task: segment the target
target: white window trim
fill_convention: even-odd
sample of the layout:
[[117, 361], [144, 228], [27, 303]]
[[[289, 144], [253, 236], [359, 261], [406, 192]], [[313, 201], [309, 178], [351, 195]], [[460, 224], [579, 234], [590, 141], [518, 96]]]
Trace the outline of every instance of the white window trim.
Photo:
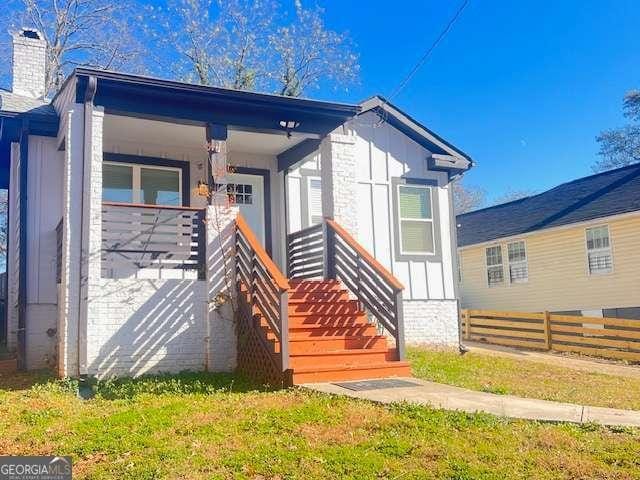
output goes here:
[[[182, 169], [175, 167], [151, 165], [135, 163], [116, 162], [108, 161], [103, 161], [103, 164], [106, 164], [116, 166], [125, 166], [132, 167], [132, 204], [142, 204], [141, 187], [141, 168], [162, 170], [177, 171], [179, 176], [178, 182], [178, 191], [180, 206], [183, 206], [182, 177]], [[156, 206], [162, 206], [160, 203]]]
[[[506, 248], [509, 278], [509, 285], [517, 285], [529, 283], [528, 252], [527, 245], [524, 239], [518, 240], [512, 240], [505, 244]], [[512, 263], [509, 257], [509, 245], [513, 244], [515, 243], [523, 243], [524, 247], [525, 257], [525, 261], [518, 261]], [[511, 278], [511, 265], [524, 264], [527, 270], [527, 276], [525, 280], [513, 282]]]
[[[493, 245], [487, 245], [484, 250], [484, 255], [485, 271], [484, 269], [485, 277], [485, 282], [488, 288], [496, 288], [503, 287], [507, 284], [505, 275], [505, 271], [504, 266], [505, 266], [504, 257], [504, 248], [502, 244], [495, 244]], [[489, 266], [487, 262], [487, 250], [496, 247], [500, 247], [501, 251], [501, 263], [498, 265], [493, 265]], [[503, 281], [499, 284], [490, 285], [489, 281], [489, 268], [496, 268], [499, 266], [501, 267], [503, 276]]]
[[[307, 176], [307, 202], [308, 210], [307, 208], [308, 221], [308, 225], [314, 225], [312, 219], [313, 215], [311, 209], [311, 181], [314, 180], [322, 181], [321, 177], [317, 176]], [[321, 211], [322, 209], [322, 199], [321, 201]], [[321, 214], [322, 217], [322, 211]]]
[[[433, 189], [430, 185], [410, 184], [399, 183], [396, 187], [396, 196], [398, 212], [399, 251], [401, 255], [435, 255], [436, 245], [434, 215]], [[400, 191], [401, 187], [422, 188], [427, 189], [429, 193], [430, 206], [431, 212], [431, 217], [427, 219], [411, 218], [404, 218], [401, 216]], [[406, 251], [403, 249], [402, 234], [402, 220], [407, 221], [420, 221], [431, 224], [431, 229], [433, 241], [433, 251]]]
[[[584, 228], [584, 242], [585, 250], [586, 270], [587, 276], [597, 276], [610, 275], [614, 273], [614, 265], [613, 244], [610, 226], [609, 224], [598, 224], [594, 225], [591, 225]], [[591, 229], [599, 228], [600, 227], [606, 227], [607, 229], [609, 240], [609, 247], [589, 250], [587, 232]], [[608, 251], [611, 258], [611, 268], [606, 271], [592, 272], [590, 268], [589, 259], [589, 252]]]

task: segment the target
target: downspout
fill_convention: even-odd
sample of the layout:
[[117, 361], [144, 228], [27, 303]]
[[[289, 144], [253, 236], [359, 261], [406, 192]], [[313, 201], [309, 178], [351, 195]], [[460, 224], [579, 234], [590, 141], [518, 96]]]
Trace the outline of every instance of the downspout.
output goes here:
[[[80, 246], [79, 281], [78, 310], [77, 364], [78, 376], [84, 381], [87, 372], [86, 361], [86, 330], [87, 326], [86, 309], [83, 313], [83, 271], [86, 263], [83, 257], [83, 247], [87, 243], [88, 227], [86, 233], [84, 224], [85, 216], [84, 212], [85, 206], [84, 195], [85, 197], [85, 187], [86, 165], [87, 161], [91, 159], [92, 151], [92, 143], [87, 144], [87, 132], [89, 122], [92, 126], [93, 103], [97, 87], [97, 78], [93, 76], [89, 76], [84, 94], [83, 123], [82, 139], [83, 145], [83, 155], [81, 173], [81, 182], [82, 188], [80, 194]], [[88, 283], [88, 277], [84, 281]], [[88, 274], [88, 264], [87, 266], [87, 276]]]
[[450, 219], [450, 238], [452, 254], [452, 259], [454, 295], [456, 300], [456, 308], [458, 331], [458, 342], [459, 348], [462, 352], [463, 348], [460, 315], [461, 310], [460, 309], [459, 286], [458, 266], [457, 231], [457, 223], [454, 205], [453, 187], [453, 183], [460, 175], [456, 175], [452, 176], [448, 174], [449, 181], [448, 186], [448, 190]]

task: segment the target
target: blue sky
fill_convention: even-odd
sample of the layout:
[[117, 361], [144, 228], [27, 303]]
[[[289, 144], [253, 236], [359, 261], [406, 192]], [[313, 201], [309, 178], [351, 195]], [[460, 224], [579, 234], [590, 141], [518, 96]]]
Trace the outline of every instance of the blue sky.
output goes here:
[[[566, 0], [559, 2], [470, 0], [470, 4], [449, 34], [403, 92], [393, 102], [472, 156], [478, 166], [468, 174], [467, 182], [485, 188], [490, 200], [510, 189], [544, 190], [562, 182], [590, 174], [590, 165], [597, 159], [598, 146], [594, 137], [603, 129], [624, 124], [621, 111], [622, 97], [627, 90], [640, 87], [640, 2], [629, 0], [595, 1]], [[361, 84], [350, 92], [309, 92], [315, 97], [356, 101], [376, 93], [389, 94], [431, 43], [458, 7], [459, 1], [394, 1], [371, 0], [366, 3], [325, 0], [319, 3], [326, 8], [327, 22], [332, 28], [349, 30], [361, 55]]]
[[[489, 0], [470, 0], [469, 5], [451, 31], [407, 87], [392, 102], [472, 156], [478, 165], [467, 175], [467, 183], [484, 188], [490, 201], [509, 190], [544, 190], [560, 183], [591, 173], [590, 166], [597, 158], [598, 146], [594, 138], [602, 130], [624, 124], [621, 111], [622, 97], [630, 88], [640, 88], [640, 0], [563, 0], [558, 2]], [[389, 95], [430, 45], [460, 5], [460, 0], [370, 0], [366, 2], [337, 0], [302, 0], [307, 7], [316, 2], [326, 10], [326, 20], [329, 28], [349, 31], [361, 55], [361, 82], [348, 92], [323, 90], [306, 92], [309, 97], [356, 102], [375, 94]], [[281, 0], [290, 10], [295, 0]], [[163, 0], [139, 0], [145, 3], [163, 3]]]

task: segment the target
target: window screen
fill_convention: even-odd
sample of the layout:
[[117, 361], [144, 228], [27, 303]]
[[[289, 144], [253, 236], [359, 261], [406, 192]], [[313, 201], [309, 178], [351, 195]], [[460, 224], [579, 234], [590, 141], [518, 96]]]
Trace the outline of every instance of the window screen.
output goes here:
[[321, 187], [321, 180], [318, 178], [314, 178], [310, 177], [308, 180], [308, 204], [310, 225], [321, 224], [323, 219], [322, 212]]
[[511, 283], [524, 283], [528, 281], [528, 268], [526, 250], [524, 241], [520, 241], [516, 242], [508, 243], [509, 270]]
[[171, 167], [159, 167], [147, 165], [109, 162], [103, 162], [103, 200], [108, 202], [141, 203], [149, 205], [163, 205], [182, 206], [181, 169]]
[[504, 283], [504, 274], [502, 260], [502, 251], [501, 246], [486, 247], [486, 255], [487, 277], [488, 284], [490, 287], [500, 285]]
[[157, 168], [140, 168], [140, 180], [142, 203], [150, 205], [168, 205], [177, 206], [181, 205], [180, 180], [180, 175], [178, 170], [168, 170]]
[[103, 163], [103, 193], [102, 195], [103, 201], [112, 202], [119, 202], [130, 203], [134, 202], [133, 179], [133, 167], [126, 165]]
[[432, 254], [435, 252], [434, 241], [434, 232], [431, 193], [431, 187], [418, 186], [398, 185], [398, 195], [401, 254]]
[[586, 229], [587, 257], [589, 273], [594, 274], [611, 272], [613, 268], [611, 247], [610, 245], [609, 230], [608, 226], [599, 226]]

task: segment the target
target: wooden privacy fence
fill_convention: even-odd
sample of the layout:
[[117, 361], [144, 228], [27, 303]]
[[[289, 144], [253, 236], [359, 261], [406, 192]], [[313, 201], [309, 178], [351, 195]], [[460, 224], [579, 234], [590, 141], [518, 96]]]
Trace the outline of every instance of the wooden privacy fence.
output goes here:
[[552, 350], [578, 353], [609, 358], [640, 361], [640, 320], [613, 318], [587, 317], [553, 314], [548, 312], [533, 313], [487, 310], [462, 310], [461, 326], [464, 339], [502, 345], [544, 350]]

